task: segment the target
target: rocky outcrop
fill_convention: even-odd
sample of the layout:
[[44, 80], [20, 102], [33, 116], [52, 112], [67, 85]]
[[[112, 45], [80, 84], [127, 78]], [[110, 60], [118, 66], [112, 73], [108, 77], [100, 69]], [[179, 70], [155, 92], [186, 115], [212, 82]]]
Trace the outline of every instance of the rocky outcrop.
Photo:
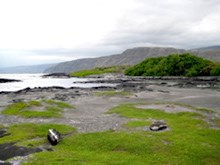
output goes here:
[[53, 74], [48, 74], [41, 76], [44, 78], [52, 77], [53, 78], [70, 78], [70, 76], [68, 74], [64, 73], [51, 73]]

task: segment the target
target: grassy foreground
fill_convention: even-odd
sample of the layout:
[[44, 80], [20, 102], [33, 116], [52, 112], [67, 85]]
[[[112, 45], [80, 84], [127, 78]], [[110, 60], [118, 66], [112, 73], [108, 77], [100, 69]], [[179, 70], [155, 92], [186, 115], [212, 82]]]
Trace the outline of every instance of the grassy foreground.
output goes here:
[[[156, 119], [160, 120], [163, 119], [167, 124], [170, 130], [159, 132], [155, 132], [139, 130], [122, 131], [116, 132], [112, 131], [89, 133], [76, 133], [66, 137], [56, 146], [53, 147], [54, 151], [50, 152], [48, 151], [37, 153], [28, 159], [28, 162], [24, 162], [21, 164], [37, 164], [41, 165], [60, 164], [65, 164], [69, 165], [76, 164], [88, 164], [97, 165], [108, 164], [117, 165], [121, 164], [126, 165], [167, 164], [193, 165], [197, 164], [212, 165], [219, 164], [220, 160], [220, 131], [218, 130], [210, 129], [208, 124], [203, 121], [204, 117], [203, 115], [197, 113], [187, 112], [183, 112], [175, 114], [167, 113], [163, 111], [154, 109], [140, 109], [131, 104], [124, 104], [111, 109], [108, 113], [117, 113], [122, 116], [130, 118], [134, 121], [130, 121], [126, 124], [129, 128], [149, 126], [149, 120]], [[46, 125], [34, 125], [29, 124], [25, 125], [20, 125], [11, 126], [9, 130], [11, 131], [10, 138], [3, 138], [8, 140], [21, 141], [18, 139], [27, 139], [45, 136], [45, 133], [50, 126]], [[51, 127], [55, 128], [63, 133], [72, 131], [75, 129], [69, 127], [58, 125], [54, 125]], [[21, 128], [23, 132], [20, 131]]]

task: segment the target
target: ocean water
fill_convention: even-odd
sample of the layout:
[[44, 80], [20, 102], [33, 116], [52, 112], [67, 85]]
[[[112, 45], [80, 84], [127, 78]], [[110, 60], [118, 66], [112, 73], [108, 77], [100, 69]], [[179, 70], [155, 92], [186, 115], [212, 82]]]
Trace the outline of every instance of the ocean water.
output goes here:
[[115, 86], [115, 84], [111, 84], [89, 83], [81, 83], [84, 82], [89, 81], [92, 79], [78, 78], [43, 78], [42, 75], [44, 74], [0, 74], [0, 78], [3, 78], [21, 80], [21, 82], [20, 82], [0, 83], [0, 91], [16, 91], [27, 88], [28, 87], [32, 88], [39, 87], [48, 87], [57, 86], [66, 88], [75, 87], [88, 88], [92, 87], [105, 86]]

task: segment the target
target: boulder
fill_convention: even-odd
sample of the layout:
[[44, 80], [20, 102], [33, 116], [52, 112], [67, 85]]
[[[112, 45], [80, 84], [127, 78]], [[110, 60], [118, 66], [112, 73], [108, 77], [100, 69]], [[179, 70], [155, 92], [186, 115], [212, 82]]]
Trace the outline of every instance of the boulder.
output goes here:
[[160, 131], [166, 129], [167, 129], [167, 124], [163, 121], [154, 121], [153, 124], [151, 124], [149, 128], [150, 128], [151, 131]]
[[57, 145], [61, 138], [61, 136], [59, 132], [54, 129], [49, 129], [48, 132], [48, 136], [47, 134], [48, 141], [49, 141], [51, 145]]

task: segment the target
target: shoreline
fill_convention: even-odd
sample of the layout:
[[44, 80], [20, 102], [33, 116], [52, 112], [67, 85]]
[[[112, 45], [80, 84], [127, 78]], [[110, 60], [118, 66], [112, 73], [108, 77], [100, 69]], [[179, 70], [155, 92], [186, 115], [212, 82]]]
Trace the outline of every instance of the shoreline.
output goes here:
[[[13, 92], [0, 92], [0, 112], [9, 105], [18, 102], [26, 102], [34, 100], [40, 101], [45, 100], [55, 100], [64, 102], [74, 107], [69, 109], [63, 109], [61, 118], [38, 118], [40, 117], [24, 118], [19, 116], [9, 115], [4, 115], [0, 114], [0, 123], [6, 128], [12, 125], [29, 123], [34, 124], [62, 124], [74, 127], [78, 133], [91, 133], [107, 131], [127, 131], [124, 125], [133, 119], [122, 117], [117, 114], [112, 114], [106, 113], [111, 109], [123, 104], [132, 104], [139, 108], [147, 108], [162, 109], [165, 111], [170, 111], [167, 113], [177, 113], [181, 111], [186, 112], [195, 112], [192, 107], [200, 107], [213, 110], [213, 113], [203, 112], [196, 111], [205, 115], [204, 119], [210, 126], [210, 128], [219, 130], [220, 128], [213, 124], [213, 117], [220, 118], [220, 94], [219, 81], [189, 81], [191, 80], [183, 81], [158, 80], [134, 79], [128, 79], [124, 78], [117, 78], [99, 79], [93, 82], [95, 83], [100, 82], [117, 83], [118, 85], [114, 87], [108, 87], [104, 86], [89, 88], [84, 88], [74, 87], [68, 88], [58, 87], [36, 88], [28, 88]], [[22, 157], [17, 160], [19, 162], [21, 158], [26, 159], [25, 154], [30, 154], [33, 152], [39, 152], [52, 149], [50, 145], [45, 144], [39, 148], [34, 148], [34, 150], [27, 150]], [[21, 146], [16, 148], [9, 143], [7, 144], [3, 144], [3, 146], [9, 146], [13, 149], [20, 150]], [[145, 128], [137, 128], [146, 131], [151, 131]], [[203, 85], [206, 84], [204, 88], [197, 85]], [[210, 85], [212, 84], [216, 85], [216, 87]], [[109, 91], [111, 95], [107, 95]], [[12, 157], [16, 157], [12, 155], [8, 155]]]
[[[74, 84], [80, 83], [81, 84], [115, 84], [115, 86], [106, 85], [104, 86], [101, 85], [96, 87], [64, 87], [60, 86], [40, 87], [33, 87], [35, 88], [26, 87], [26, 88], [14, 91], [0, 91], [0, 94], [19, 93], [31, 91], [38, 91], [58, 89], [64, 90], [67, 89], [93, 89], [104, 88], [109, 89], [107, 88], [118, 89], [122, 89], [123, 87], [127, 87], [134, 88], [134, 84], [143, 85], [147, 85], [151, 84], [158, 85], [167, 85], [168, 87], [177, 86], [175, 87], [192, 88], [213, 88], [220, 89], [220, 76], [214, 77], [188, 77], [172, 76], [174, 77], [168, 76], [156, 77], [152, 76], [146, 77], [135, 77], [115, 75], [108, 75], [108, 74], [103, 76], [97, 75], [86, 77], [94, 80], [71, 82]], [[4, 80], [8, 80], [10, 82], [17, 82], [21, 80], [4, 79]], [[8, 82], [3, 82], [6, 83]]]

